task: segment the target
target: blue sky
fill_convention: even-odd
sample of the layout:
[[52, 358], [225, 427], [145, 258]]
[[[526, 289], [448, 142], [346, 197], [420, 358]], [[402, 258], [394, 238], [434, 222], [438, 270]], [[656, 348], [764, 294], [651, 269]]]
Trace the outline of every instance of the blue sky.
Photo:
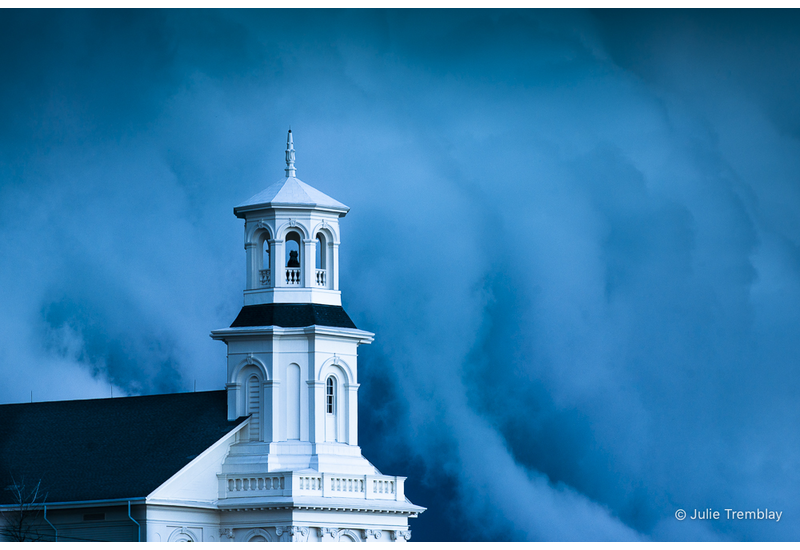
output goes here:
[[[0, 25], [0, 363], [0, 402], [56, 399], [184, 391], [219, 389], [224, 386], [224, 346], [208, 337], [210, 330], [228, 326], [241, 306], [245, 272], [241, 225], [231, 208], [282, 177], [286, 129], [294, 129], [298, 177], [352, 208], [342, 224], [341, 279], [344, 306], [359, 327], [376, 333], [376, 341], [360, 349], [360, 441], [365, 455], [386, 474], [407, 475], [406, 494], [429, 510], [412, 522], [414, 540], [791, 540], [799, 538], [800, 348], [800, 21], [796, 12], [686, 11], [114, 11], [3, 11]], [[676, 509], [780, 509], [782, 521], [676, 521]]]

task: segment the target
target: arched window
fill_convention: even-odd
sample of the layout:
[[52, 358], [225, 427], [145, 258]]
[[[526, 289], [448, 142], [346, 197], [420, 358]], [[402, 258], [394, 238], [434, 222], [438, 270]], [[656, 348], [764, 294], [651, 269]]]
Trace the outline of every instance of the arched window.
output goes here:
[[340, 409], [337, 401], [339, 389], [337, 378], [332, 375], [327, 378], [325, 394], [325, 442], [340, 442]]
[[335, 414], [335, 381], [332, 376], [328, 377], [326, 385], [326, 410], [328, 414]]

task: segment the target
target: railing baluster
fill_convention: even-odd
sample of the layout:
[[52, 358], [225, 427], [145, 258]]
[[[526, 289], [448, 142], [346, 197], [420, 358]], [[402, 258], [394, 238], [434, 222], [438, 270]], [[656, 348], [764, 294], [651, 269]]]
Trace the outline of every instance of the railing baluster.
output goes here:
[[295, 286], [300, 285], [301, 279], [300, 268], [286, 268], [286, 284], [290, 286]]

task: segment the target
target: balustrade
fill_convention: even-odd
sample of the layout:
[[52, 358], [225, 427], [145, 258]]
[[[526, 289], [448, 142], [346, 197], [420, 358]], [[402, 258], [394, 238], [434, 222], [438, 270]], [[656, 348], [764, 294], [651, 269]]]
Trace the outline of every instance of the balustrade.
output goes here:
[[395, 494], [395, 484], [394, 480], [387, 480], [373, 479], [373, 492], [377, 494]]
[[285, 487], [285, 480], [283, 475], [277, 476], [235, 477], [227, 479], [227, 488], [229, 493], [243, 492], [247, 491], [270, 492], [282, 491]]
[[330, 477], [330, 491], [336, 493], [364, 493], [364, 479], [363, 475], [358, 477]]
[[324, 497], [387, 500], [403, 500], [404, 496], [402, 478], [391, 476], [326, 474], [311, 475], [297, 472], [281, 472], [272, 474], [250, 475], [235, 474], [222, 477], [221, 491], [225, 494], [220, 498], [235, 498], [265, 496], [281, 496], [300, 495]]
[[286, 267], [286, 286], [297, 286], [301, 284], [301, 272], [300, 268], [290, 268]]
[[[288, 286], [302, 286], [302, 277], [301, 268], [287, 267], [285, 270], [285, 284]], [[326, 288], [327, 284], [327, 269], [316, 269], [314, 273], [314, 286]], [[271, 271], [268, 269], [261, 269], [259, 272], [259, 283], [261, 287], [270, 287], [273, 285], [271, 277]]]

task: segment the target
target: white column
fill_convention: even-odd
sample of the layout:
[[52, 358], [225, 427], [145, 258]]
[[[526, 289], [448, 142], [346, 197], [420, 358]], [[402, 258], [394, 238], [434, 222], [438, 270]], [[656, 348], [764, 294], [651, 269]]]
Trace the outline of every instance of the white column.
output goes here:
[[230, 382], [226, 384], [228, 408], [228, 420], [232, 421], [242, 416], [238, 406], [240, 388], [240, 384]]
[[325, 441], [325, 382], [315, 380], [307, 382], [309, 389], [309, 438], [312, 443], [321, 443]]
[[303, 288], [310, 288], [314, 287], [316, 263], [315, 248], [315, 239], [303, 239], [304, 257], [304, 263], [301, 263], [302, 268]]
[[331, 285], [328, 287], [334, 290], [339, 290], [339, 268], [338, 256], [339, 242], [335, 242], [332, 247], [332, 251], [329, 272], [328, 276], [331, 277]]
[[[280, 390], [280, 382], [275, 380], [269, 380], [264, 383], [263, 392], [264, 398], [262, 413], [262, 418], [264, 441], [269, 442], [278, 441], [279, 434], [280, 410], [281, 399], [279, 394]], [[267, 418], [268, 413], [271, 418]]]
[[286, 285], [285, 279], [286, 275], [285, 263], [285, 241], [281, 240], [276, 240], [271, 242], [274, 248], [274, 254], [271, 255], [271, 265], [274, 265], [272, 275], [275, 287], [285, 287]]
[[276, 241], [270, 239], [268, 242], [270, 252], [269, 263], [268, 267], [270, 271], [271, 287], [277, 286], [277, 280], [278, 270], [277, 268], [278, 264], [276, 260], [277, 255], [276, 253], [275, 246]]
[[259, 284], [259, 268], [257, 265], [257, 252], [255, 243], [247, 242], [245, 244], [246, 258], [246, 289], [250, 290], [258, 288]]

